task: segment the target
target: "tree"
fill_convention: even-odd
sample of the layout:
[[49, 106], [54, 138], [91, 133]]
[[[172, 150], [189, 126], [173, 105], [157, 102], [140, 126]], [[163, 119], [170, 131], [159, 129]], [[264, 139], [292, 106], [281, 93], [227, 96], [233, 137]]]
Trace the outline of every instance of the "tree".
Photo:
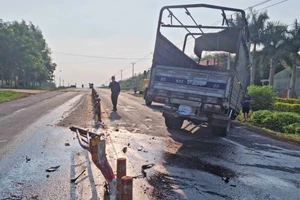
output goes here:
[[287, 31], [287, 37], [285, 41], [285, 48], [286, 52], [285, 59], [286, 62], [292, 69], [291, 77], [290, 86], [288, 90], [288, 97], [292, 98], [295, 93], [296, 75], [296, 71], [298, 66], [300, 66], [300, 54], [299, 56], [300, 50], [300, 25], [296, 19], [294, 22], [292, 29]]
[[[25, 86], [30, 85], [28, 84], [34, 85], [38, 82], [40, 85], [43, 82], [50, 80], [51, 81], [53, 77], [53, 73], [56, 67], [56, 64], [52, 62], [51, 55], [51, 51], [43, 37], [41, 30], [30, 22], [28, 25], [23, 19], [21, 22], [16, 21], [10, 22], [0, 22], [0, 70], [1, 68], [0, 76], [2, 83], [5, 81], [12, 87], [13, 81], [16, 88], [20, 83]], [[2, 84], [3, 88], [4, 84]]]
[[[256, 66], [257, 66], [259, 62], [257, 60], [259, 56], [258, 57], [257, 50], [258, 46], [260, 46], [263, 42], [263, 36], [267, 21], [269, 18], [267, 12], [258, 12], [254, 10], [250, 9], [250, 14], [248, 14], [246, 18], [249, 22], [248, 29], [249, 27], [250, 37], [250, 42], [253, 47], [252, 55], [253, 59], [251, 68], [250, 81], [250, 85], [254, 84], [255, 80], [255, 76], [257, 68]], [[231, 27], [243, 27], [244, 23], [243, 19], [241, 15], [237, 14], [234, 19], [229, 19], [229, 23]]]
[[250, 18], [249, 28], [250, 34], [250, 42], [252, 43], [253, 47], [253, 54], [252, 52], [253, 58], [253, 62], [251, 68], [250, 83], [251, 85], [254, 84], [255, 78], [256, 64], [257, 56], [258, 58], [257, 51], [257, 46], [262, 44], [263, 42], [263, 37], [266, 25], [266, 23], [269, 18], [267, 12], [265, 12], [259, 13], [253, 10], [250, 10], [250, 16], [247, 18]]
[[263, 41], [263, 45], [262, 54], [264, 55], [263, 58], [269, 60], [269, 64], [270, 68], [269, 73], [269, 85], [273, 86], [274, 80], [275, 69], [277, 65], [283, 61], [283, 57], [287, 54], [284, 48], [284, 42], [286, 38], [287, 25], [282, 24], [278, 22], [268, 22], [267, 26], [262, 37]]

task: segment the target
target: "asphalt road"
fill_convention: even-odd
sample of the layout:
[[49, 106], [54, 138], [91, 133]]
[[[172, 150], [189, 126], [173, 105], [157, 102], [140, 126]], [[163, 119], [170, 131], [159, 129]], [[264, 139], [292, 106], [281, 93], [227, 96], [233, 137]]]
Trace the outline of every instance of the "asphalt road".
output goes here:
[[[185, 124], [182, 130], [174, 131], [166, 129], [162, 115], [160, 111], [161, 105], [146, 106], [142, 98], [138, 98], [126, 93], [119, 94], [118, 112], [111, 112], [112, 106], [110, 100], [110, 91], [104, 89], [98, 90], [102, 105], [107, 113], [107, 118], [105, 122], [110, 127], [117, 127], [110, 130], [112, 143], [115, 143], [116, 150], [119, 157], [127, 157], [129, 164], [135, 171], [133, 175], [139, 175], [141, 165], [152, 163], [156, 164], [152, 169], [147, 170], [147, 177], [134, 183], [137, 188], [141, 187], [148, 199], [252, 199], [284, 199], [295, 200], [300, 199], [300, 147], [269, 138], [250, 131], [244, 126], [233, 127], [229, 136], [225, 138], [216, 137], [210, 133], [205, 125], [198, 127], [191, 125]], [[128, 150], [124, 155], [121, 151], [123, 146], [128, 146]], [[138, 148], [145, 149], [140, 152]]]
[[[242, 126], [234, 127], [228, 137], [222, 138], [211, 135], [205, 125], [198, 127], [185, 124], [182, 130], [174, 131], [166, 129], [159, 104], [147, 107], [142, 99], [126, 93], [121, 93], [117, 112], [111, 112], [110, 91], [97, 89], [102, 101], [104, 119], [107, 129], [97, 130], [106, 134], [108, 138], [107, 147], [107, 156], [113, 168], [116, 169], [116, 157], [127, 157], [127, 169], [128, 175], [135, 176], [141, 175], [141, 166], [146, 164], [155, 163], [154, 167], [146, 170], [146, 178], [134, 179], [134, 199], [265, 199], [300, 199], [300, 147], [268, 138], [253, 132]], [[91, 162], [89, 155], [79, 147], [78, 142], [68, 128], [72, 124], [92, 129], [94, 123], [91, 108], [90, 96], [91, 90], [87, 89], [71, 89], [73, 90], [38, 93], [25, 98], [0, 104], [0, 199], [103, 199], [103, 177]], [[74, 183], [70, 183], [70, 179], [85, 169], [87, 171]], [[56, 166], [60, 166], [57, 171], [50, 173], [44, 170]], [[129, 147], [125, 154], [122, 150], [124, 146]], [[71, 146], [64, 146], [67, 142]]]
[[[28, 97], [0, 104], [0, 199], [83, 199], [81, 195], [91, 192], [90, 190], [83, 191], [79, 191], [75, 188], [83, 185], [70, 183], [70, 178], [86, 169], [87, 173], [82, 176], [88, 182], [93, 181], [93, 177], [88, 175], [91, 168], [89, 161], [88, 154], [81, 149], [68, 127], [69, 126], [78, 124], [83, 125], [82, 120], [84, 117], [85, 122], [93, 124], [92, 118], [87, 119], [88, 114], [87, 111], [88, 101], [91, 93], [90, 89], [70, 89], [65, 91], [59, 91], [45, 92], [32, 95]], [[60, 166], [55, 172], [47, 172], [44, 170], [56, 166]], [[90, 196], [97, 200], [97, 195], [94, 191]], [[81, 183], [85, 180], [78, 179]], [[93, 189], [95, 192], [95, 187], [88, 187]], [[70, 144], [66, 146], [66, 143]]]

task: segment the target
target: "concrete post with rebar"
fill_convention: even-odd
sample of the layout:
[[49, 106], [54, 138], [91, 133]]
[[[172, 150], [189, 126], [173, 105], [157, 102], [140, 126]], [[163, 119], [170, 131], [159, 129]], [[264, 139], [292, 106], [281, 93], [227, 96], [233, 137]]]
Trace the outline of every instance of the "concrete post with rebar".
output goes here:
[[101, 172], [108, 183], [109, 187], [109, 190], [110, 200], [116, 200], [116, 191], [117, 181], [112, 169], [112, 168], [109, 163], [106, 156], [106, 141], [103, 136], [105, 135], [103, 134], [99, 134], [93, 133], [77, 127], [72, 127], [70, 128], [74, 133], [75, 131], [80, 145], [83, 148], [87, 150], [91, 153], [92, 160], [93, 162]]

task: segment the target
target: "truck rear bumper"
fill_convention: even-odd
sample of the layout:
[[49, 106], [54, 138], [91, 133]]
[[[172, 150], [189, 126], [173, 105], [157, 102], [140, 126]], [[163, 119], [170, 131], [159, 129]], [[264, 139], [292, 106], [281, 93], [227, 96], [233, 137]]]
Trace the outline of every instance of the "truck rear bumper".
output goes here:
[[208, 117], [201, 116], [189, 115], [182, 115], [176, 112], [164, 109], [163, 111], [163, 115], [164, 117], [167, 116], [180, 117], [186, 119], [192, 119], [202, 121], [208, 121]]

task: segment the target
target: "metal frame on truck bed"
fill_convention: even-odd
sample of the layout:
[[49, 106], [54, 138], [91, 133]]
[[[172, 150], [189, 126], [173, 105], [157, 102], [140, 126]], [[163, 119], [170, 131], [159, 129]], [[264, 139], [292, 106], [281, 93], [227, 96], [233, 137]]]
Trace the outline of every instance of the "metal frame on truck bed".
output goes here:
[[[248, 24], [246, 19], [244, 10], [226, 7], [204, 4], [191, 4], [189, 5], [176, 5], [163, 7], [160, 11], [156, 35], [156, 40], [149, 84], [145, 91], [144, 99], [147, 105], [151, 105], [152, 101], [157, 102], [165, 103], [163, 114], [168, 128], [181, 128], [183, 121], [188, 120], [196, 124], [207, 122], [215, 134], [225, 136], [228, 134], [231, 121], [239, 112], [241, 108], [240, 102], [244, 92], [249, 82], [249, 68], [251, 65]], [[211, 26], [200, 24], [196, 21], [196, 17], [191, 14], [191, 10], [196, 8], [204, 8], [208, 9], [219, 10], [223, 19], [221, 26]], [[220, 66], [215, 64], [209, 65], [205, 65], [201, 64], [202, 53], [206, 51], [211, 52], [221, 51], [228, 53], [228, 61], [231, 54], [235, 54], [234, 62], [233, 66], [228, 67]], [[161, 31], [162, 28], [185, 29], [187, 32], [184, 37], [182, 49], [180, 49], [163, 35]], [[197, 62], [185, 54], [188, 37], [193, 37], [195, 40], [194, 52], [198, 58]], [[182, 10], [183, 10], [194, 24], [185, 24], [173, 13]], [[236, 25], [234, 24], [232, 18], [228, 18], [226, 12], [235, 12], [240, 22]], [[170, 25], [163, 21], [163, 17], [166, 11], [170, 20]], [[213, 30], [216, 32], [207, 32], [207, 30]]]

